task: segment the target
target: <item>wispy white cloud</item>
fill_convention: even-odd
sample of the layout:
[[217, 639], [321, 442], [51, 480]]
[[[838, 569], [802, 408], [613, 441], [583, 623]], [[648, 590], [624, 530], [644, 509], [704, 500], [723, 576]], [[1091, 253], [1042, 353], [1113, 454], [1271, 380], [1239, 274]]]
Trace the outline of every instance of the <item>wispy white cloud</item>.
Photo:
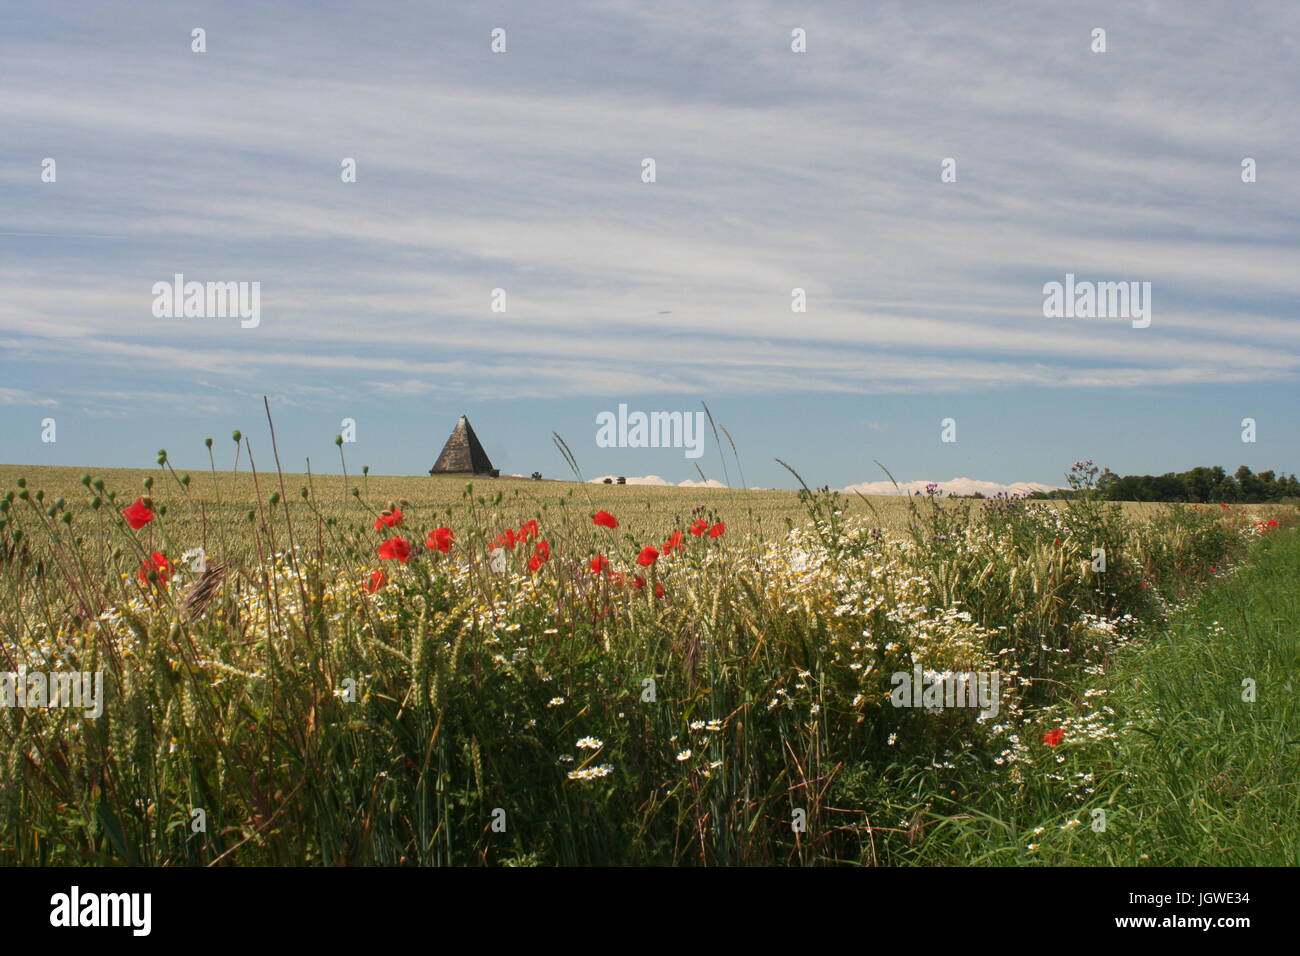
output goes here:
[[55, 407], [58, 403], [56, 399], [38, 396], [24, 390], [0, 386], [0, 405], [24, 405], [44, 407]]
[[[61, 158], [57, 185], [5, 171], [6, 219], [0, 324], [12, 360], [31, 368], [70, 361], [131, 374], [199, 374], [239, 395], [271, 376], [286, 392], [327, 370], [346, 388], [396, 400], [442, 394], [517, 398], [642, 393], [903, 393], [1051, 387], [1115, 389], [1294, 380], [1300, 367], [1299, 178], [1289, 173], [1300, 142], [1288, 112], [1296, 79], [1265, 56], [1298, 21], [1296, 11], [1267, 6], [1267, 29], [1218, 30], [1227, 8], [1108, 7], [1084, 16], [1002, 2], [975, 7], [887, 4], [865, 15], [848, 4], [813, 5], [799, 12], [811, 52], [791, 55], [787, 8], [769, 3], [595, 5], [580, 12], [591, 59], [620, 48], [620, 72], [537, 45], [560, 41], [523, 18], [510, 56], [489, 62], [468, 40], [482, 24], [452, 15], [435, 43], [444, 67], [437, 75], [386, 60], [297, 9], [276, 16], [234, 13], [205, 59], [182, 54], [131, 56], [129, 23], [59, 38], [15, 32], [7, 44], [10, 83], [0, 109], [14, 151]], [[151, 317], [149, 287], [172, 273], [263, 282], [265, 322], [257, 330]], [[1153, 282], [1153, 326], [1043, 318], [1041, 285], [1065, 274]], [[1106, 13], [1113, 48], [1103, 61], [1087, 51], [1088, 31]], [[1212, 36], [1218, 71], [1186, 70], [1187, 58]], [[1240, 183], [1237, 163], [1249, 153], [1263, 162], [1258, 184]], [[305, 67], [284, 68], [283, 31], [295, 36]], [[359, 183], [339, 182], [341, 157], [358, 158]], [[939, 160], [957, 158], [958, 183], [939, 183]], [[488, 312], [489, 289], [508, 291], [508, 313]], [[638, 181], [645, 155], [659, 160], [659, 182]], [[790, 313], [791, 288], [807, 289], [809, 312]], [[417, 25], [395, 13], [393, 32]]]

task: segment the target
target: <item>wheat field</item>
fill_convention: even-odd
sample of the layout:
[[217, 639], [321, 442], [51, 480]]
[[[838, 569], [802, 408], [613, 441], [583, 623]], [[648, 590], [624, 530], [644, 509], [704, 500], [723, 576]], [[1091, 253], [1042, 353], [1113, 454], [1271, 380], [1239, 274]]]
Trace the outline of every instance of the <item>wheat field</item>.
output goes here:
[[[596, 485], [504, 479], [406, 478], [3, 467], [0, 486], [0, 647], [11, 676], [0, 682], [0, 862], [169, 865], [881, 864], [973, 862], [983, 855], [954, 824], [988, 799], [1079, 814], [1105, 797], [1090, 774], [1057, 774], [1058, 742], [1104, 748], [1126, 729], [1088, 688], [1146, 628], [1162, 626], [1186, 598], [1294, 520], [1295, 506], [1123, 506], [1094, 499], [1047, 502], [842, 497], [835, 493]], [[912, 709], [893, 698], [890, 676], [997, 674], [995, 708]], [[70, 672], [103, 678], [102, 711], [11, 705], [16, 679], [34, 679], [37, 705], [51, 674]]]

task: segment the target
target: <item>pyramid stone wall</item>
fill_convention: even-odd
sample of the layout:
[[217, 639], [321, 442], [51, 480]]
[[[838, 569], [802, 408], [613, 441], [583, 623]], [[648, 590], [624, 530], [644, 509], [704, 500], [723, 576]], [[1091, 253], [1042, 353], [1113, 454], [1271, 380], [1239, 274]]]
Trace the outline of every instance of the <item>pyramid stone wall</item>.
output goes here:
[[496, 472], [466, 417], [462, 415], [459, 419], [430, 472], [431, 475], [442, 474], [467, 474], [492, 475]]

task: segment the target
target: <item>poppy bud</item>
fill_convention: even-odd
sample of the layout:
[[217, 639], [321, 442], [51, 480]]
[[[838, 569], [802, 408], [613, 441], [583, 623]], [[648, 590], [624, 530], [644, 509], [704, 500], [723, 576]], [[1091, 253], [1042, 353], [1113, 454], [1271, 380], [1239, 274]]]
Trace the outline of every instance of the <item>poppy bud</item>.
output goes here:
[[39, 489], [35, 492], [34, 499], [39, 502], [43, 501], [44, 495], [43, 490]]
[[146, 490], [151, 489], [153, 484], [153, 480], [152, 476], [147, 476], [144, 480], [143, 484]]
[[212, 438], [208, 437], [204, 441], [206, 447], [210, 449], [212, 446], [213, 442]]
[[18, 499], [24, 501], [28, 500], [30, 496], [28, 491], [25, 488], [19, 492]]
[[102, 506], [102, 499], [97, 496], [91, 499], [90, 505], [93, 510], [99, 510]]
[[190, 484], [191, 479], [188, 473], [183, 474], [180, 480], [182, 485], [186, 487]]
[[369, 469], [369, 465], [364, 465], [362, 469], [363, 475], [368, 476]]
[[239, 430], [233, 430], [231, 438], [237, 443], [242, 440], [242, 432]]
[[59, 519], [66, 525], [70, 525], [72, 520], [72, 516], [71, 512], [63, 512]]
[[342, 435], [336, 435], [334, 441], [337, 446], [341, 447], [343, 443], [343, 439]]
[[246, 520], [251, 524], [255, 519], [255, 513], [252, 509], [246, 512]]
[[56, 499], [54, 504], [57, 509], [61, 510], [66, 506], [66, 501], [62, 496]]
[[273, 507], [278, 504], [280, 500], [280, 496], [278, 492], [273, 492], [270, 498], [270, 503]]
[[308, 490], [305, 486], [300, 488], [300, 496], [304, 499], [308, 498]]
[[100, 478], [95, 478], [91, 483], [93, 488], [97, 491], [103, 492], [104, 487], [104, 481]]
[[91, 479], [88, 474], [83, 474], [80, 479], [80, 481], [84, 486], [89, 487]]
[[18, 488], [26, 488], [26, 478], [20, 477], [16, 483]]
[[166, 463], [167, 458], [167, 453], [165, 449], [159, 449], [157, 456], [160, 464]]
[[46, 508], [47, 517], [53, 518], [58, 514], [57, 509], [52, 505]]

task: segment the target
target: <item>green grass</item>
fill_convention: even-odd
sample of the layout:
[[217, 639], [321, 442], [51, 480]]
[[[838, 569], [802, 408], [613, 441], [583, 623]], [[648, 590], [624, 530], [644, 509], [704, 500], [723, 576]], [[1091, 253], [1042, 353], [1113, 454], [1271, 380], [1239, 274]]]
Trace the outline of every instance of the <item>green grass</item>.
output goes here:
[[[1300, 861], [1300, 597], [1300, 535], [1292, 528], [1263, 538], [1248, 563], [1214, 581], [1194, 605], [1124, 658], [1114, 675], [1111, 703], [1121, 713], [1151, 715], [1146, 725], [1123, 737], [1114, 757], [1116, 788], [1106, 833], [1092, 834], [1068, 852], [1063, 861], [1102, 864], [1296, 866]], [[1255, 701], [1243, 700], [1245, 680], [1255, 681]]]
[[[1105, 677], [1076, 684], [1072, 696], [1053, 709], [1062, 722], [1076, 726], [1053, 752], [1042, 746], [1024, 792], [994, 787], [967, 801], [955, 799], [935, 780], [928, 781], [928, 845], [909, 855], [912, 862], [1152, 866], [1296, 866], [1300, 859], [1300, 532], [1291, 527], [1262, 537], [1243, 564], [1215, 575], [1190, 606], [1177, 609], [1164, 626], [1145, 628], [1139, 640], [1119, 654]], [[1087, 786], [1053, 782], [1042, 771], [1057, 757], [1060, 775], [1091, 774]], [[970, 780], [984, 779], [973, 761], [963, 767]], [[1243, 700], [1245, 680], [1254, 680], [1255, 700]], [[1089, 722], [1100, 705], [1115, 712]], [[1104, 811], [1104, 830], [1097, 826], [1096, 810]]]

